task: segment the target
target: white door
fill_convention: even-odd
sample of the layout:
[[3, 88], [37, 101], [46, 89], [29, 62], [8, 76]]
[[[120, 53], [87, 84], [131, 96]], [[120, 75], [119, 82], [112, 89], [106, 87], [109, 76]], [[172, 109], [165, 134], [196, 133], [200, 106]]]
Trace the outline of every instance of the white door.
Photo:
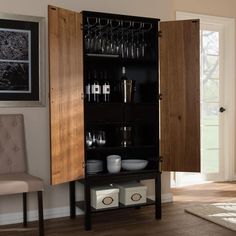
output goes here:
[[201, 173], [173, 173], [172, 176], [176, 185], [192, 184], [204, 181], [221, 181], [233, 179], [234, 175], [234, 115], [234, 42], [234, 20], [218, 17], [213, 17], [177, 12], [177, 19], [200, 19], [201, 56], [201, 76], [200, 80], [201, 86], [201, 142]]

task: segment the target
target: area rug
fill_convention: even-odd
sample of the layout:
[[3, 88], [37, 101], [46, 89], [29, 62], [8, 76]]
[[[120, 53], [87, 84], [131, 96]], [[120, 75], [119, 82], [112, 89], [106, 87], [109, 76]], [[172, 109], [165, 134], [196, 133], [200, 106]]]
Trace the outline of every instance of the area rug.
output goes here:
[[197, 205], [190, 207], [186, 208], [185, 211], [189, 213], [202, 218], [220, 225], [225, 227], [234, 231], [236, 231], [236, 203], [215, 203], [213, 204], [205, 204]]

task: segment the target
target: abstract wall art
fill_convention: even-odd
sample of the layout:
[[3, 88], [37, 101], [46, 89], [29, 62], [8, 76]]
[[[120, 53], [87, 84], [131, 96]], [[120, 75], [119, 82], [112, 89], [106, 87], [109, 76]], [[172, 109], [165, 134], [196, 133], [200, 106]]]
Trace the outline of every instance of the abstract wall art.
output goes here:
[[21, 16], [0, 14], [0, 106], [39, 106], [44, 105], [45, 87], [45, 80], [44, 59], [43, 61], [45, 47], [44, 46], [43, 18], [39, 17]]

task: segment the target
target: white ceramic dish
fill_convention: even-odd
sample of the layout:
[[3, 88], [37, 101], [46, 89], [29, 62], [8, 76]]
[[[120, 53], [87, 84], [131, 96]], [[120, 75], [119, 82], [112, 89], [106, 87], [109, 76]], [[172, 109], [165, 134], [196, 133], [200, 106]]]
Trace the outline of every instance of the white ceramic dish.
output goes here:
[[141, 170], [145, 168], [146, 168], [146, 167], [148, 163], [148, 161], [147, 160], [137, 159], [125, 159], [127, 160], [122, 160], [121, 165], [124, 170]]
[[87, 173], [91, 174], [95, 174], [95, 173], [103, 171], [103, 162], [100, 160], [88, 160], [87, 163]]

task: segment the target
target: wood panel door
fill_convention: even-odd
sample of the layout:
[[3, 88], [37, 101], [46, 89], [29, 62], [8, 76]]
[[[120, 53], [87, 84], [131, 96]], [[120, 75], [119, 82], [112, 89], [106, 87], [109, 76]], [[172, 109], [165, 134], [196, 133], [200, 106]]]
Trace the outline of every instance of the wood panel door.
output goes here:
[[83, 91], [83, 60], [82, 29], [81, 31], [82, 18], [81, 14], [49, 5], [48, 11], [49, 17], [49, 65], [50, 87], [50, 102], [51, 148], [51, 184], [58, 184], [82, 178], [84, 175], [84, 169], [83, 165], [84, 159], [84, 115], [82, 95]]
[[160, 153], [163, 158], [163, 171], [200, 172], [200, 41], [199, 20], [188, 20], [186, 21], [162, 22], [160, 24], [161, 35], [160, 40], [160, 92], [163, 98], [160, 102], [161, 120], [160, 128], [161, 130]]

